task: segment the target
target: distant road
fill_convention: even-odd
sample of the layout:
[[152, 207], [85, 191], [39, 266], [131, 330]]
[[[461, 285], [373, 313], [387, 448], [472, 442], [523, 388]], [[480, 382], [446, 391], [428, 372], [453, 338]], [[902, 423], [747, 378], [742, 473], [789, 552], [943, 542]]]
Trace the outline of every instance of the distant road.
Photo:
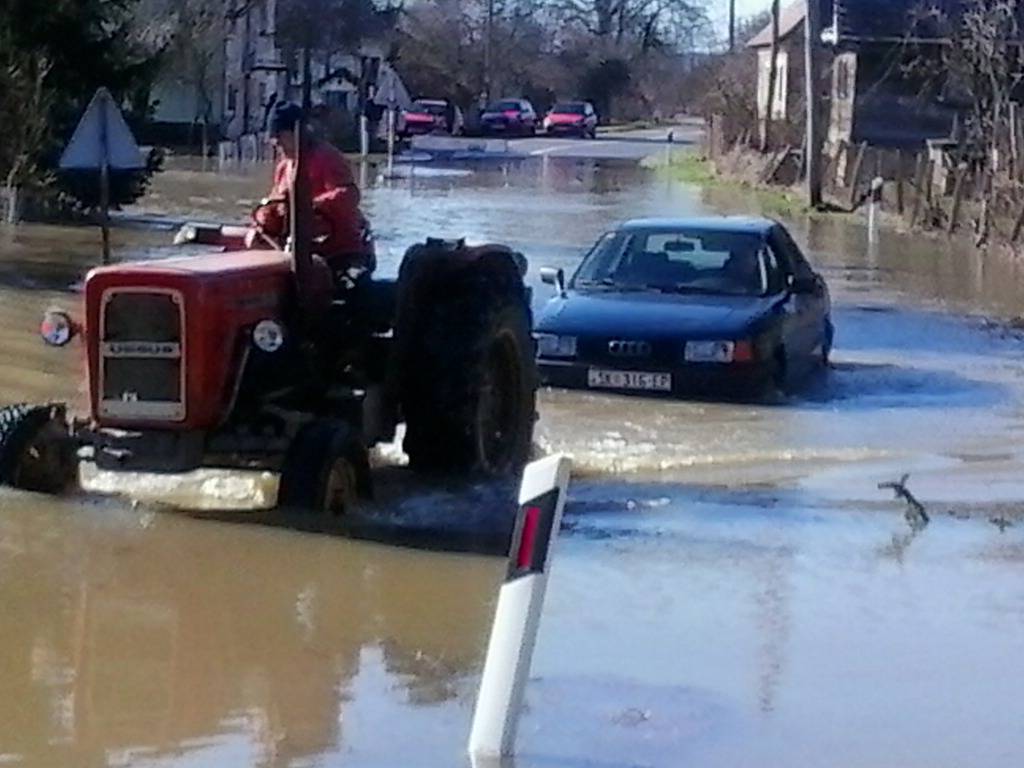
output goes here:
[[534, 156], [548, 156], [587, 159], [605, 159], [640, 160], [664, 151], [669, 131], [673, 133], [673, 144], [680, 146], [698, 146], [703, 136], [704, 124], [699, 119], [657, 128], [617, 132], [601, 132], [596, 140], [587, 140], [572, 138], [553, 138], [541, 137], [509, 140], [510, 150]]

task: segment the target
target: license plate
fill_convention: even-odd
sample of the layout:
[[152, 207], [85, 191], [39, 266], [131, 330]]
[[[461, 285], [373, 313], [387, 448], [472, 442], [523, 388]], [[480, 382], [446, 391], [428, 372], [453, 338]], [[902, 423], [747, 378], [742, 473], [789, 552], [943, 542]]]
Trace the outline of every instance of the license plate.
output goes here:
[[669, 392], [672, 388], [672, 375], [667, 373], [659, 373], [594, 369], [588, 369], [588, 386], [594, 388], [620, 389]]

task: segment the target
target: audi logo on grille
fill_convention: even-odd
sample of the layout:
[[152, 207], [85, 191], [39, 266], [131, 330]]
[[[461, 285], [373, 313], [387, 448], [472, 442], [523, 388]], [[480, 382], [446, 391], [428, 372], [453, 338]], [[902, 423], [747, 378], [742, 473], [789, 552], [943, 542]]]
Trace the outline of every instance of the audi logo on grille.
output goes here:
[[645, 357], [650, 355], [652, 351], [651, 344], [641, 341], [628, 341], [614, 340], [609, 342], [608, 349], [610, 354], [617, 357]]

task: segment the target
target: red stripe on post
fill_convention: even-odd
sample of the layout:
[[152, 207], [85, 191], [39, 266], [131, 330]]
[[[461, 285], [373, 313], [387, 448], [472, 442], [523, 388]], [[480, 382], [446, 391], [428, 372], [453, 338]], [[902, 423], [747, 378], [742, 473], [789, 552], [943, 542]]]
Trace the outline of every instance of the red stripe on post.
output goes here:
[[539, 507], [531, 507], [526, 510], [524, 520], [521, 539], [516, 561], [517, 570], [530, 570], [532, 566], [534, 550], [539, 526], [541, 511]]

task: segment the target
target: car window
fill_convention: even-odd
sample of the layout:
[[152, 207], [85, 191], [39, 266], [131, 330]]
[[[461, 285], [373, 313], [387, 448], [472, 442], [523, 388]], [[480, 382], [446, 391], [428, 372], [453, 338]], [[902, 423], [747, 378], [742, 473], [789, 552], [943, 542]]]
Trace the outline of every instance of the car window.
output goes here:
[[577, 114], [575, 115], [587, 114], [586, 108], [583, 104], [577, 103], [563, 102], [555, 105], [551, 111], [557, 114]]
[[762, 248], [761, 257], [765, 267], [765, 283], [767, 287], [767, 293], [771, 295], [782, 292], [785, 288], [786, 271], [784, 260], [780, 258], [775, 248], [767, 244]]
[[758, 234], [702, 230], [652, 231], [622, 232], [604, 236], [586, 258], [574, 282], [583, 287], [638, 289], [731, 295], [765, 295], [769, 286], [770, 272], [762, 238]]
[[799, 247], [792, 238], [786, 229], [777, 225], [772, 231], [771, 236], [774, 247], [778, 249], [780, 255], [784, 260], [784, 265], [789, 273], [797, 277], [809, 277], [814, 275], [814, 271], [803, 255]]
[[612, 273], [621, 260], [628, 240], [621, 232], [608, 232], [601, 236], [585, 257], [573, 278], [572, 282], [573, 286], [599, 283]]
[[436, 116], [444, 116], [447, 110], [447, 105], [443, 103], [435, 102], [418, 101], [413, 104], [413, 111], [424, 113]]
[[508, 100], [506, 101], [501, 101], [493, 103], [488, 107], [487, 111], [493, 112], [516, 111], [521, 111], [522, 108], [519, 102], [512, 100]]

